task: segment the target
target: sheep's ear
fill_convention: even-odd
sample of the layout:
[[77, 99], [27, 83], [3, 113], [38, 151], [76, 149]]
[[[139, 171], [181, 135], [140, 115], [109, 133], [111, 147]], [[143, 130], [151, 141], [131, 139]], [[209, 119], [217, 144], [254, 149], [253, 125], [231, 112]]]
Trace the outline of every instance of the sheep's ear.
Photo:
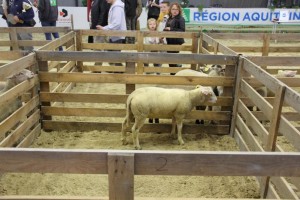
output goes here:
[[197, 84], [196, 89], [201, 88], [201, 85], [198, 85]]

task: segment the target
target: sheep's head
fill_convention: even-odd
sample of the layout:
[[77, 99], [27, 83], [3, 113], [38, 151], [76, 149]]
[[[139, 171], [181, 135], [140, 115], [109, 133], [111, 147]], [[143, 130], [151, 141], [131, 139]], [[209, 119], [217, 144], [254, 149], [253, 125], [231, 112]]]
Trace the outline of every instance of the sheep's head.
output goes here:
[[275, 76], [280, 77], [295, 77], [295, 76], [297, 73], [296, 69], [295, 71], [291, 70], [278, 70], [278, 74]]
[[201, 94], [205, 96], [205, 100], [210, 103], [216, 103], [217, 99], [216, 95], [214, 93], [212, 88], [210, 87], [196, 86], [196, 88], [199, 88]]
[[34, 77], [34, 73], [29, 70], [25, 69], [24, 69], [18, 73], [15, 74], [7, 78], [15, 84], [18, 84], [26, 80], [30, 79]]
[[11, 80], [12, 80], [17, 84], [18, 84], [28, 79], [30, 79], [34, 77], [34, 73], [32, 71], [25, 69], [24, 69], [18, 73], [15, 74], [7, 78]]

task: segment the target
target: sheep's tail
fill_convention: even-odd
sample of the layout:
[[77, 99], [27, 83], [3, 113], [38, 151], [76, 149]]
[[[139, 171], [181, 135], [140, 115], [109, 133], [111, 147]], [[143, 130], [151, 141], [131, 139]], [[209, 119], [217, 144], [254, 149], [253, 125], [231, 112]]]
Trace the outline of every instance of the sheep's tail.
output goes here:
[[131, 111], [131, 102], [133, 97], [131, 96], [129, 96], [127, 100], [126, 107], [126, 120], [128, 128], [130, 126], [130, 122], [133, 121], [133, 113]]

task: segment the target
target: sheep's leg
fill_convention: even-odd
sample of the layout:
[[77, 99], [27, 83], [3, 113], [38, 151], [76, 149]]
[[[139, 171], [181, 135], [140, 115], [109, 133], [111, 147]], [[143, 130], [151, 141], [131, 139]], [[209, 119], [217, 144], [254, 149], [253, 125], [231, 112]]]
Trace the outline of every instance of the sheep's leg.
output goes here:
[[176, 121], [175, 117], [172, 117], [172, 125], [171, 136], [176, 138]]
[[121, 140], [123, 145], [126, 145], [127, 144], [126, 137], [126, 129], [128, 128], [127, 123], [127, 119], [128, 121], [127, 117], [127, 115], [122, 124], [122, 133]]
[[142, 149], [139, 143], [139, 137], [138, 139], [140, 129], [141, 129], [144, 124], [144, 123], [146, 119], [146, 117], [141, 117], [143, 118], [135, 118], [135, 122], [132, 128], [133, 142], [136, 150], [140, 150]]
[[180, 145], [184, 145], [184, 142], [182, 138], [182, 133], [183, 121], [180, 117], [180, 119], [177, 118], [176, 120], [177, 124], [178, 137], [178, 141]]

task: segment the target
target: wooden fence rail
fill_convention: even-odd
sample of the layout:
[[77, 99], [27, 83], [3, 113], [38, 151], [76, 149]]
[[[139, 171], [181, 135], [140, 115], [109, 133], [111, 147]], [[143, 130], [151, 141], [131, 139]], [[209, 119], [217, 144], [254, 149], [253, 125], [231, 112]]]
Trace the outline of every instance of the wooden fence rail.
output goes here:
[[[51, 33], [53, 32], [57, 32], [65, 34], [66, 33], [70, 31], [70, 27], [8, 27], [10, 28], [4, 27], [0, 27], [0, 33], [4, 35], [6, 34], [7, 36], [7, 40], [0, 40], [0, 47], [11, 47], [13, 51], [14, 50], [20, 50], [20, 47], [35, 46], [43, 46], [50, 42], [44, 39], [43, 40], [39, 39], [34, 39], [29, 41], [21, 40], [18, 39], [18, 34], [21, 33], [25, 33], [23, 32], [34, 34], [42, 34], [49, 32]], [[41, 37], [45, 39], [44, 35]]]
[[[108, 174], [109, 190], [109, 199], [134, 199], [134, 175], [182, 175], [205, 176], [271, 176], [300, 177], [299, 166], [300, 164], [299, 153], [256, 152], [207, 152], [195, 151], [191, 152], [161, 151], [128, 151], [106, 150], [63, 150], [27, 149], [0, 149], [0, 160], [4, 161], [0, 168], [0, 173], [61, 173], [84, 174]], [[289, 166], [288, 171], [286, 166]]]

